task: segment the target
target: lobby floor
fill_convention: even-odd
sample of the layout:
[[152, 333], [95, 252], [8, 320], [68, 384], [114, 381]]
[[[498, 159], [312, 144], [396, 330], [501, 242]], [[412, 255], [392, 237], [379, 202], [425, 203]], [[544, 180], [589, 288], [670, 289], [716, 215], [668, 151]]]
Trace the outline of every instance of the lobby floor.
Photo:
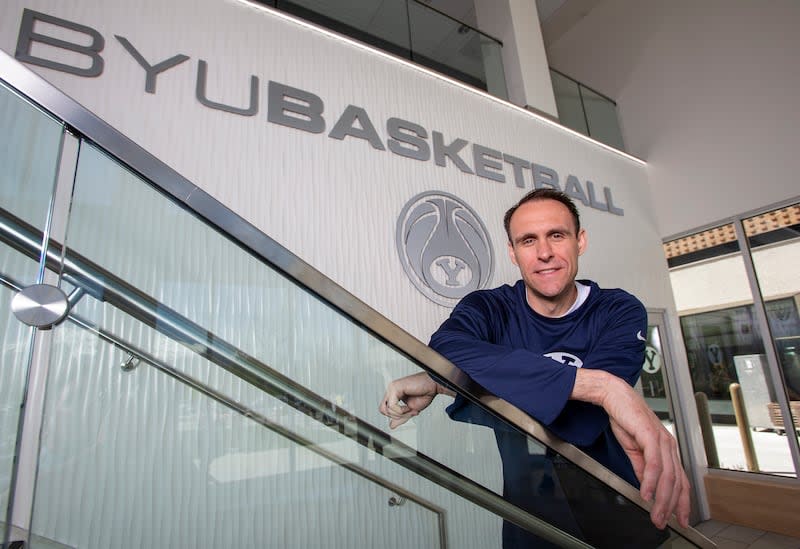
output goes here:
[[800, 549], [800, 538], [789, 537], [778, 534], [713, 520], [709, 520], [696, 526], [698, 530], [717, 544], [718, 549]]

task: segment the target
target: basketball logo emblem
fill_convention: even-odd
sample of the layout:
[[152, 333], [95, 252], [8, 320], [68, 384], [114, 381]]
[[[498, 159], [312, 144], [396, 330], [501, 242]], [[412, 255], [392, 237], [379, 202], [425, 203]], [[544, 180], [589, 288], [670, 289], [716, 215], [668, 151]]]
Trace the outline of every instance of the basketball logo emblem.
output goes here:
[[416, 288], [427, 297], [440, 305], [452, 307], [469, 292], [486, 287], [491, 278], [493, 263], [493, 252], [487, 231], [477, 214], [457, 197], [444, 192], [426, 192], [412, 198], [404, 207], [398, 219], [396, 235], [397, 248], [403, 268]]

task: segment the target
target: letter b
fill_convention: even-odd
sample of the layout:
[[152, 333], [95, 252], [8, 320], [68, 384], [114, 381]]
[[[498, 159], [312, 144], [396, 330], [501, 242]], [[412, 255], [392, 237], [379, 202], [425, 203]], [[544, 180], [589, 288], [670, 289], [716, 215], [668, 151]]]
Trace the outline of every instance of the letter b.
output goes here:
[[[64, 72], [86, 77], [97, 77], [103, 72], [103, 60], [99, 53], [104, 48], [104, 39], [97, 31], [89, 27], [28, 9], [24, 9], [21, 22], [15, 56], [20, 61]], [[92, 62], [90, 67], [83, 68], [31, 55], [31, 46], [34, 41], [54, 47], [71, 51], [88, 56]], [[34, 32], [34, 24], [38, 21], [47, 23], [88, 35], [93, 39], [89, 47]]]

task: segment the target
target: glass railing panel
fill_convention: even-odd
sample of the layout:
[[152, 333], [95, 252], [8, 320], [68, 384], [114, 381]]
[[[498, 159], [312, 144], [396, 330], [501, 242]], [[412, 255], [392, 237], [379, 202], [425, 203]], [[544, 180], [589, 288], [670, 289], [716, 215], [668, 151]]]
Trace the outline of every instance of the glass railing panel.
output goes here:
[[260, 0], [264, 3], [413, 61], [481, 89], [503, 99], [508, 97], [502, 60], [502, 43], [422, 3], [412, 0], [389, 0], [377, 3], [364, 0], [344, 4], [322, 0]]
[[589, 132], [583, 106], [578, 83], [557, 72], [551, 70], [551, 76], [557, 108], [560, 123], [567, 127], [572, 129], [585, 135], [589, 135]]
[[[0, 198], [0, 205], [40, 229], [45, 228], [58, 160], [62, 126], [0, 82]], [[0, 279], [0, 524], [5, 525], [13, 472], [20, 416], [30, 359], [31, 329], [17, 321], [11, 310], [11, 300], [16, 292]], [[38, 273], [37, 262], [0, 244], [0, 271], [26, 284], [35, 283]], [[0, 531], [0, 541], [6, 532]]]
[[[498, 83], [496, 79], [503, 76], [502, 65], [498, 67], [500, 44], [471, 27], [419, 3], [411, 1], [408, 7], [409, 13], [412, 59], [416, 62], [482, 89], [487, 90], [490, 86], [496, 90], [505, 91], [505, 86]], [[495, 81], [489, 83], [489, 76], [493, 77]], [[503, 99], [508, 95], [502, 94]], [[492, 67], [487, 67], [490, 62]]]
[[410, 48], [408, 28], [407, 0], [387, 0], [380, 2], [368, 0], [353, 0], [343, 3], [326, 0], [276, 0], [267, 4], [317, 23], [326, 27], [406, 58], [410, 57]]
[[624, 145], [617, 115], [616, 104], [610, 99], [551, 68], [550, 73], [560, 122], [570, 128], [619, 150], [624, 150]]
[[[53, 353], [47, 410], [42, 430], [40, 459], [32, 530], [35, 535], [75, 548], [194, 547], [408, 547], [441, 547], [443, 511], [392, 491], [392, 484], [363, 476], [326, 458], [324, 453], [329, 447], [345, 454], [362, 450], [348, 447], [346, 438], [321, 424], [315, 426], [320, 439], [303, 444], [267, 427], [155, 368], [144, 360], [130, 368], [131, 353], [70, 322], [63, 326]], [[194, 352], [174, 344], [116, 310], [106, 307], [102, 314], [119, 330], [179, 364], [202, 361]], [[280, 401], [265, 396], [260, 410], [276, 421], [300, 422], [289, 409], [277, 414]], [[81, 308], [104, 308], [95, 302]], [[31, 547], [47, 547], [33, 542]]]
[[486, 91], [491, 95], [508, 100], [508, 91], [502, 58], [502, 44], [494, 39], [484, 35], [481, 35], [481, 49], [483, 57], [487, 88]]
[[592, 137], [619, 150], [624, 150], [624, 145], [617, 115], [616, 106], [611, 100], [583, 86], [581, 92], [588, 125], [588, 134]]

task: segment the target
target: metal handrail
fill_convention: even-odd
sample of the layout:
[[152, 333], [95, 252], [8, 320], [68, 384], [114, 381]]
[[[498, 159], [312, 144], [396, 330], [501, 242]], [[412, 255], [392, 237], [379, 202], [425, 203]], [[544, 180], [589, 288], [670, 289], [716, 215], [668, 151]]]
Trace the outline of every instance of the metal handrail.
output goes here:
[[584, 88], [601, 97], [605, 99], [616, 107], [617, 103], [606, 95], [579, 81], [552, 67], [549, 67], [549, 70], [556, 73], [561, 76], [573, 82], [579, 86]]

